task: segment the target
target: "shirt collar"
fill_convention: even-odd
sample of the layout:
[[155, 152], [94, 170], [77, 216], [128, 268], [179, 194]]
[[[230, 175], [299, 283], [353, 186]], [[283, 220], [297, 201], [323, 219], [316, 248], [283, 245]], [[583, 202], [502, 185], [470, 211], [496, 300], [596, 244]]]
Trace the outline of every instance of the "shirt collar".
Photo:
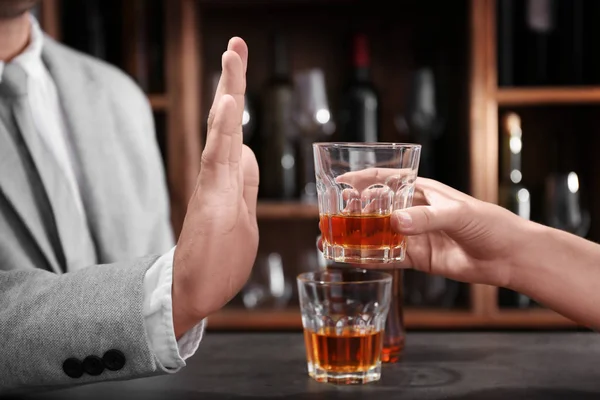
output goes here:
[[[31, 23], [30, 38], [28, 46], [16, 57], [11, 62], [18, 64], [23, 68], [28, 76], [33, 77], [39, 77], [43, 72], [42, 51], [44, 36], [37, 20], [31, 13], [29, 18]], [[5, 63], [6, 62], [0, 61], [0, 82]]]

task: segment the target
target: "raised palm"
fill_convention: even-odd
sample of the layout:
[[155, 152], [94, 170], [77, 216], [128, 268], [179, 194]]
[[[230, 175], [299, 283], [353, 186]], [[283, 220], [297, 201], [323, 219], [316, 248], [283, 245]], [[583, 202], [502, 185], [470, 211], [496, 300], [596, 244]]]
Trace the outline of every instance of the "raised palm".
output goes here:
[[242, 142], [242, 118], [244, 106], [245, 76], [249, 50], [241, 38], [232, 38], [222, 58], [222, 73], [209, 116], [207, 142], [202, 155], [201, 169], [194, 193], [189, 203], [188, 210], [175, 254], [174, 262], [178, 293], [190, 306], [189, 312], [198, 318], [206, 316], [222, 307], [236, 295], [248, 279], [256, 256], [259, 237], [256, 216], [256, 207], [259, 178], [259, 171], [255, 156]]

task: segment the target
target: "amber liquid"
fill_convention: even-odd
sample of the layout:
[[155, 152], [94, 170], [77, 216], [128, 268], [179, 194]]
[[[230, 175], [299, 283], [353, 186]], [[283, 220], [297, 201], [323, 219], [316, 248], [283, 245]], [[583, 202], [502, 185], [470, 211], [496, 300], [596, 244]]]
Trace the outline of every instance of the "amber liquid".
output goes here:
[[341, 246], [345, 248], [366, 249], [394, 248], [401, 246], [404, 240], [404, 236], [394, 232], [391, 227], [391, 220], [390, 215], [368, 214], [364, 215], [340, 215], [320, 214], [320, 228], [323, 240], [330, 245], [334, 245]]
[[399, 361], [401, 357], [404, 347], [405, 343], [405, 339], [404, 335], [392, 334], [386, 338], [384, 346], [382, 350], [381, 360], [385, 363], [395, 363]]
[[390, 307], [386, 321], [383, 341], [382, 362], [387, 363], [395, 363], [400, 360], [405, 344], [405, 335], [402, 298], [403, 277], [402, 272], [398, 269], [391, 270], [383, 270], [393, 276], [392, 291], [392, 297]]
[[334, 373], [344, 373], [365, 372], [376, 366], [380, 360], [383, 341], [383, 332], [349, 327], [337, 332], [335, 328], [329, 328], [316, 332], [305, 329], [304, 334], [308, 361], [319, 368]]

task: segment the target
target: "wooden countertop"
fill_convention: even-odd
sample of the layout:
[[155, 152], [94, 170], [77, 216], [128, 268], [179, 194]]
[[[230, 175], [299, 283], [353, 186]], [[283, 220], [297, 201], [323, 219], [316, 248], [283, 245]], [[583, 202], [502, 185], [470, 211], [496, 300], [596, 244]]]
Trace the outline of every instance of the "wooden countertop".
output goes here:
[[119, 382], [104, 383], [24, 397], [23, 399], [170, 399], [218, 399], [345, 399], [487, 399], [600, 399], [600, 336], [594, 333], [515, 333], [409, 333], [403, 360], [396, 364], [384, 365], [381, 382], [361, 386], [339, 386], [314, 382], [307, 376], [302, 335], [298, 333], [209, 333], [202, 342], [198, 351], [188, 362], [188, 366], [176, 374]]

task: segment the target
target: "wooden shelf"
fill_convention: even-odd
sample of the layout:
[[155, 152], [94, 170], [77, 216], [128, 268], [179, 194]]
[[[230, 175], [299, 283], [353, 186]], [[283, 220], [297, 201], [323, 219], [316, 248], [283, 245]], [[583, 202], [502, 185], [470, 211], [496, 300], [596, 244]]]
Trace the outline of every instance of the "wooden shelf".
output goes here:
[[503, 106], [547, 105], [552, 104], [571, 104], [600, 103], [600, 86], [583, 86], [581, 87], [544, 87], [536, 88], [532, 87], [522, 88], [499, 88], [496, 93], [496, 98], [498, 105]]
[[[476, 314], [469, 311], [462, 311], [419, 309], [406, 309], [404, 316], [407, 329], [492, 329], [496, 328], [509, 329], [549, 329], [572, 328], [579, 327], [576, 323], [550, 310], [544, 309], [512, 310], [502, 310], [495, 314]], [[298, 330], [302, 329], [301, 317], [298, 309], [293, 308], [282, 310], [266, 310], [254, 311], [242, 309], [225, 309], [209, 317], [207, 328], [215, 330]]]
[[297, 202], [281, 202], [259, 201], [257, 208], [257, 217], [260, 219], [318, 219], [318, 206], [315, 204], [308, 204]]
[[152, 94], [147, 96], [150, 102], [151, 106], [154, 111], [163, 111], [167, 109], [168, 107], [168, 101], [167, 96], [160, 94]]

